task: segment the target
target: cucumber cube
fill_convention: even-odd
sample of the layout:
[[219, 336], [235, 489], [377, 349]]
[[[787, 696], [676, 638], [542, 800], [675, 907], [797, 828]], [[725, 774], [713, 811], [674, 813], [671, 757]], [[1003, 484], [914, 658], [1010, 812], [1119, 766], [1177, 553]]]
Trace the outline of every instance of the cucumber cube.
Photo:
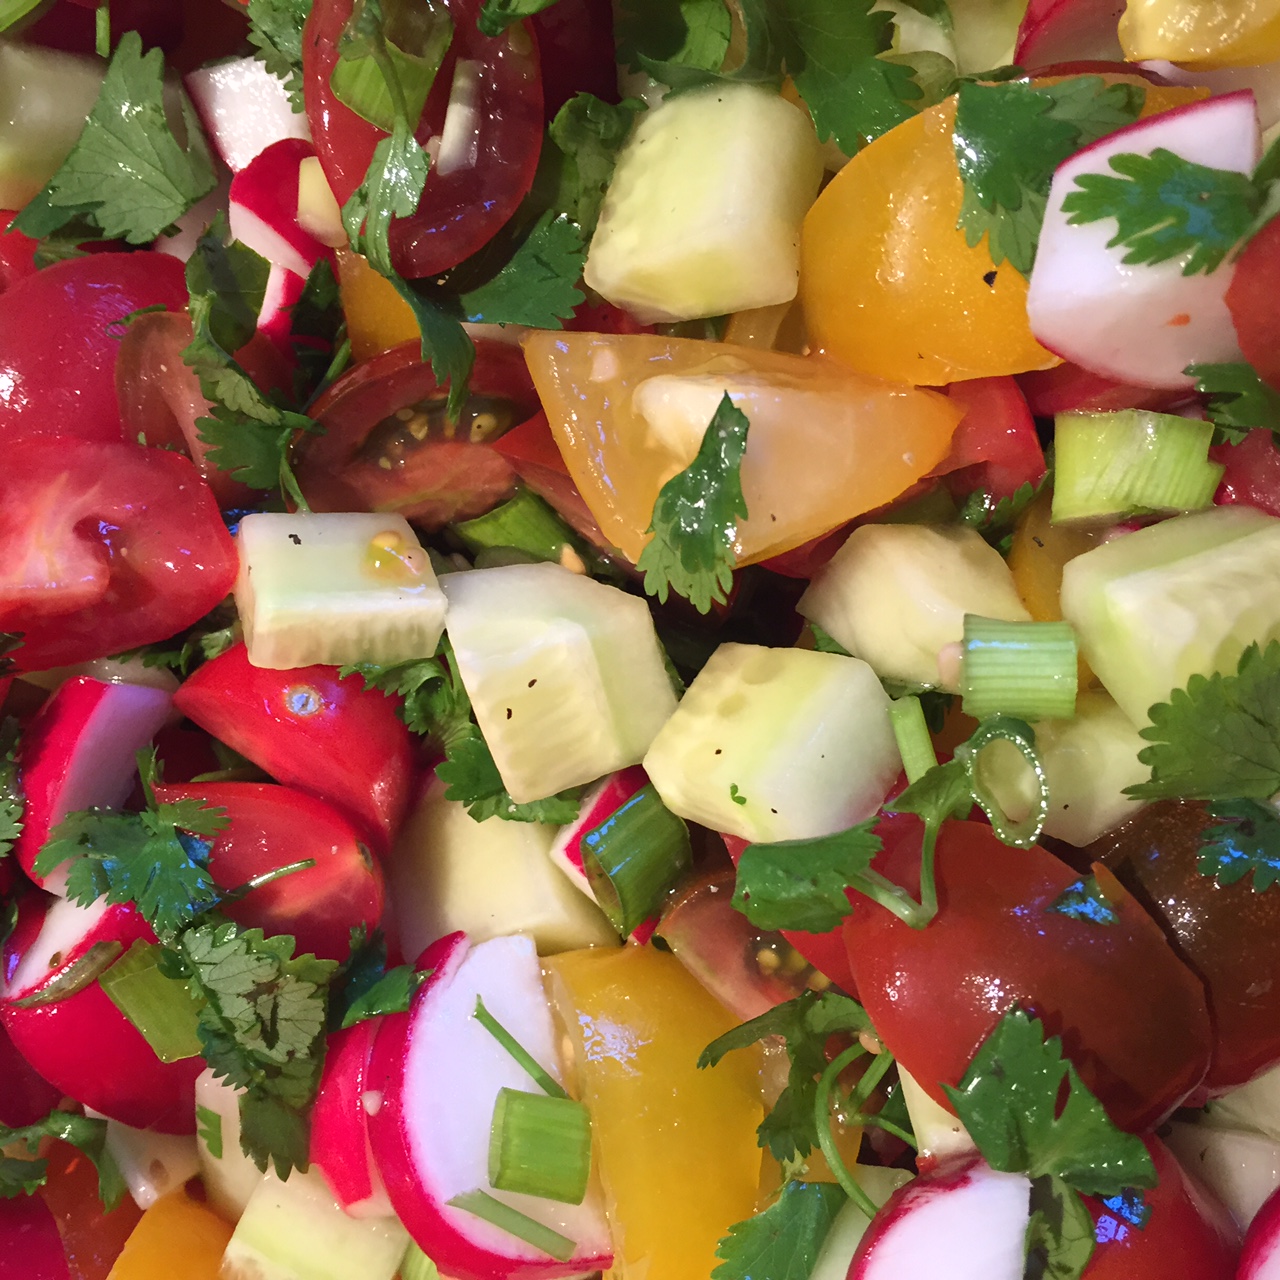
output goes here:
[[251, 664], [259, 667], [283, 669], [318, 664], [395, 663], [433, 655], [443, 630], [446, 602], [428, 558], [406, 520], [402, 516], [373, 513], [255, 513], [242, 518], [239, 529], [240, 574], [234, 591]]
[[865, 660], [882, 677], [915, 685], [958, 690], [939, 670], [939, 654], [946, 646], [963, 640], [965, 613], [1006, 621], [1030, 621], [1030, 616], [1018, 595], [1004, 559], [971, 528], [882, 523], [857, 527], [829, 563], [816, 575], [797, 606], [800, 613], [816, 623], [853, 654]]
[[642, 599], [550, 563], [502, 566], [447, 575], [442, 585], [449, 602], [447, 629], [460, 675], [507, 791], [517, 803], [535, 801], [639, 762], [676, 703], [647, 605]]
[[649, 321], [683, 320], [787, 302], [795, 296], [798, 282], [800, 226], [817, 194], [823, 170], [822, 151], [807, 113], [770, 90], [746, 84], [725, 84], [676, 96], [645, 112], [619, 155], [585, 265], [585, 282], [610, 301]]
[[249, 1156], [243, 1153], [240, 1142], [239, 1092], [208, 1068], [195, 1081], [195, 1094], [198, 1156], [207, 1198], [211, 1207], [232, 1224], [239, 1219], [262, 1178], [262, 1174]]
[[1111, 696], [1136, 726], [1148, 724], [1148, 709], [1185, 685], [1191, 675], [1233, 671], [1244, 648], [1256, 641], [1264, 644], [1280, 634], [1280, 520], [1238, 505], [1182, 516], [1115, 538], [1065, 564], [1061, 596], [1063, 616], [1076, 628], [1085, 658]]
[[862, 822], [876, 811], [902, 767], [889, 715], [889, 699], [870, 665], [856, 658], [796, 649], [777, 649], [731, 643], [720, 646], [699, 674], [645, 756], [644, 767], [666, 806], [683, 818], [757, 843], [822, 836]]

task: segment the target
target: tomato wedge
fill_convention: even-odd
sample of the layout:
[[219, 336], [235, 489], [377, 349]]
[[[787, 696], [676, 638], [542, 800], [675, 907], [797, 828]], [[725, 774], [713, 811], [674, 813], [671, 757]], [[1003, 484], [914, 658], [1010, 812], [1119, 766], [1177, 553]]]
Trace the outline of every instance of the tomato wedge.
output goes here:
[[76, 442], [74, 449], [61, 448], [53, 437], [34, 435], [8, 444], [0, 491], [0, 630], [23, 633], [23, 644], [12, 656], [21, 670], [37, 670], [85, 661], [166, 638], [198, 620], [229, 593], [237, 572], [236, 552], [210, 493], [188, 460], [174, 453], [123, 443]]
[[[390, 241], [393, 264], [400, 273], [413, 279], [444, 271], [482, 247], [510, 217], [530, 188], [540, 153], [543, 121], [542, 85], [537, 52], [528, 26], [520, 23], [497, 39], [480, 35], [476, 22], [481, 0], [442, 0], [455, 25], [453, 43], [437, 75], [416, 132], [419, 143], [439, 145], [456, 69], [463, 64], [474, 76], [474, 132], [463, 159], [449, 166], [433, 163], [416, 214], [391, 222]], [[352, 12], [352, 0], [316, 0], [302, 38], [306, 108], [318, 157], [339, 204], [344, 204], [363, 181], [376, 144], [386, 134], [344, 106], [331, 91], [330, 77], [337, 60], [337, 45]]]

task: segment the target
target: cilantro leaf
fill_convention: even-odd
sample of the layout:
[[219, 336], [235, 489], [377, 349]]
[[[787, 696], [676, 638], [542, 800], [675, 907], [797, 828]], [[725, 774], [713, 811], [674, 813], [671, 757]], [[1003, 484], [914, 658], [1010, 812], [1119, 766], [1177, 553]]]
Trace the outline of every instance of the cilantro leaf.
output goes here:
[[586, 245], [579, 227], [567, 217], [549, 212], [542, 215], [520, 242], [512, 255], [489, 281], [460, 295], [460, 304], [466, 319], [474, 323], [518, 324], [542, 328], [560, 328], [563, 320], [571, 317], [585, 295], [577, 287], [586, 257]]
[[730, 12], [722, 0], [621, 0], [615, 23], [619, 61], [634, 71], [645, 70], [647, 64], [672, 64], [709, 71], [718, 71], [727, 53], [731, 29]]
[[1152, 723], [1139, 732], [1151, 743], [1138, 756], [1152, 771], [1150, 780], [1125, 788], [1126, 793], [1144, 799], [1169, 797], [1215, 800], [1266, 799], [1280, 789], [1280, 641], [1274, 641], [1264, 650], [1255, 642], [1242, 652], [1235, 674], [1192, 675], [1185, 689], [1174, 690], [1168, 702], [1154, 705], [1148, 713]]
[[72, 813], [56, 826], [37, 857], [34, 869], [43, 876], [70, 860], [66, 894], [83, 907], [102, 897], [113, 903], [132, 901], [161, 938], [173, 935], [219, 901], [220, 892], [208, 871], [210, 838], [227, 826], [225, 811], [192, 798], [172, 803], [156, 803], [152, 789], [155, 772], [154, 750], [137, 753], [149, 807], [140, 813], [113, 812], [97, 809]]
[[6, 857], [22, 831], [25, 802], [19, 779], [16, 758], [18, 742], [18, 721], [12, 717], [5, 717], [0, 723], [0, 858]]
[[1189, 162], [1162, 147], [1148, 154], [1127, 153], [1111, 157], [1110, 166], [1114, 174], [1082, 174], [1076, 178], [1076, 188], [1062, 201], [1070, 226], [1115, 219], [1117, 230], [1107, 247], [1125, 247], [1125, 264], [1156, 264], [1185, 256], [1183, 276], [1213, 272], [1249, 230], [1262, 199], [1250, 176]]
[[872, 1027], [863, 1007], [848, 996], [830, 990], [818, 995], [810, 990], [725, 1033], [705, 1048], [696, 1063], [701, 1070], [716, 1065], [727, 1053], [750, 1046], [767, 1037], [782, 1035], [791, 1061], [787, 1085], [759, 1127], [758, 1140], [781, 1164], [802, 1159], [818, 1144], [815, 1111], [817, 1080], [827, 1066], [826, 1041], [831, 1034], [841, 1032], [856, 1034]]
[[1093, 874], [1075, 882], [1062, 892], [1047, 909], [1072, 919], [1092, 922], [1101, 925], [1114, 925], [1120, 918]]
[[[1037, 1176], [1059, 1176], [1072, 1190], [1091, 1195], [1116, 1195], [1132, 1187], [1153, 1187], [1157, 1179], [1151, 1157], [1141, 1139], [1118, 1128], [1080, 1078], [1073, 1064], [1064, 1058], [1060, 1037], [1046, 1037], [1041, 1023], [1016, 1007], [1004, 1016], [977, 1051], [958, 1088], [942, 1086], [984, 1158], [994, 1169]], [[1068, 1083], [1065, 1104], [1059, 1105], [1064, 1082]]]
[[127, 1189], [119, 1168], [106, 1146], [107, 1121], [55, 1108], [39, 1121], [27, 1126], [12, 1128], [0, 1125], [0, 1148], [15, 1146], [25, 1149], [29, 1159], [0, 1153], [0, 1199], [34, 1193], [47, 1180], [47, 1159], [34, 1157], [41, 1139], [52, 1138], [66, 1142], [77, 1148], [89, 1158], [97, 1170], [99, 1199], [107, 1210], [115, 1208], [121, 1201]]
[[485, 0], [476, 23], [484, 36], [495, 37], [500, 36], [513, 24], [523, 18], [535, 15], [552, 6], [557, 0]]
[[788, 71], [812, 116], [821, 141], [833, 137], [843, 152], [850, 154], [916, 113], [917, 107], [910, 105], [924, 96], [919, 86], [912, 80], [911, 68], [877, 57], [891, 48], [894, 31], [892, 12], [873, 10], [874, 0], [784, 0], [785, 22], [780, 34]]
[[318, 1085], [327, 1013], [327, 984], [338, 965], [311, 955], [294, 956], [294, 940], [289, 936], [265, 937], [261, 931], [214, 920], [186, 930], [176, 938], [172, 954], [178, 973], [188, 979], [193, 995], [205, 998], [197, 1029], [205, 1057], [217, 1077], [246, 1092], [240, 1103], [242, 1148], [264, 1172], [270, 1160], [283, 1179], [292, 1167], [307, 1168], [307, 1127], [305, 1113]]
[[312, 0], [248, 0], [249, 40], [256, 50], [254, 56], [263, 62], [269, 72], [284, 81], [294, 112], [304, 110], [302, 75], [302, 38], [304, 25], [312, 7]]
[[1093, 1254], [1095, 1235], [1092, 1216], [1080, 1197], [1059, 1178], [1045, 1175], [1031, 1182], [1030, 1213], [1026, 1239], [1028, 1280], [1080, 1280]]
[[670, 589], [690, 600], [701, 613], [708, 612], [712, 603], [723, 603], [731, 586], [737, 520], [748, 515], [742, 491], [740, 469], [747, 443], [748, 419], [725, 394], [712, 418], [693, 463], [664, 484], [656, 500], [648, 532], [655, 534], [637, 560], [637, 568], [644, 572], [644, 590], [665, 603]]
[[1195, 379], [1197, 390], [1206, 397], [1206, 411], [1215, 428], [1215, 443], [1240, 444], [1251, 429], [1264, 428], [1280, 435], [1280, 393], [1264, 382], [1250, 365], [1244, 362], [1192, 364], [1185, 372]]
[[1263, 892], [1280, 881], [1280, 817], [1271, 806], [1249, 799], [1212, 802], [1207, 811], [1218, 822], [1205, 828], [1201, 834], [1202, 844], [1197, 865], [1200, 874], [1215, 877], [1220, 885], [1231, 885], [1252, 873], [1254, 891]]
[[430, 976], [430, 972], [418, 972], [410, 965], [401, 965], [388, 971], [371, 987], [359, 996], [348, 1006], [340, 1024], [342, 1028], [348, 1028], [362, 1021], [388, 1013], [408, 1011], [415, 990]]
[[1012, 545], [1013, 532], [1019, 518], [1049, 480], [1051, 473], [1047, 471], [1038, 483], [1025, 482], [1011, 495], [999, 498], [987, 490], [976, 490], [968, 495], [958, 514], [959, 521], [979, 532], [984, 539], [1006, 556]]
[[220, 1114], [202, 1105], [196, 1104], [197, 1137], [204, 1145], [213, 1159], [221, 1159], [223, 1155], [223, 1141], [222, 1118]]
[[959, 87], [953, 141], [964, 192], [958, 224], [972, 247], [986, 236], [991, 259], [997, 267], [1006, 260], [1025, 277], [1031, 270], [1054, 170], [1066, 158], [1087, 144], [1137, 119], [1144, 97], [1143, 89], [1123, 84], [1107, 86], [1099, 76], [1080, 76], [1052, 85], [1035, 85], [1023, 80], [999, 84], [964, 83]]
[[588, 93], [579, 93], [562, 106], [549, 127], [549, 137], [563, 158], [557, 191], [552, 207], [567, 213], [579, 227], [584, 239], [589, 239], [597, 223], [601, 205], [615, 166], [617, 153], [632, 128], [636, 117], [646, 107], [637, 99], [628, 99], [616, 105], [608, 104]]
[[751, 1218], [732, 1225], [717, 1246], [716, 1255], [723, 1261], [711, 1272], [711, 1280], [758, 1280], [761, 1276], [773, 1280], [809, 1280], [830, 1227], [848, 1197], [836, 1183], [811, 1183], [789, 1181], [773, 1205]]
[[420, 330], [422, 360], [430, 362], [438, 384], [449, 387], [447, 411], [455, 420], [466, 401], [469, 380], [475, 357], [475, 348], [457, 316], [441, 299], [438, 291], [425, 284], [407, 281], [393, 273], [388, 277], [404, 301], [411, 307]]
[[363, 180], [342, 207], [342, 220], [353, 247], [364, 253], [372, 266], [386, 277], [394, 274], [390, 253], [389, 230], [393, 217], [406, 217], [416, 213], [428, 173], [428, 157], [413, 135], [412, 129], [402, 117], [397, 117], [393, 131], [378, 142]]
[[852, 656], [848, 650], [816, 623], [809, 621], [809, 628], [813, 637], [815, 651], [819, 652], [836, 654], [842, 656]]
[[164, 110], [164, 56], [158, 48], [143, 54], [140, 35], [132, 31], [123, 34], [107, 69], [100, 93], [75, 146], [31, 206], [16, 217], [12, 227], [41, 239], [81, 215], [90, 219], [105, 237], [137, 245], [149, 243], [215, 187], [217, 178], [196, 115], [184, 93], [182, 97], [182, 117], [188, 141], [185, 150], [173, 134]]
[[451, 668], [439, 656], [389, 665], [361, 664], [340, 668], [341, 677], [356, 672], [363, 677], [366, 689], [375, 688], [391, 696], [399, 696], [398, 714], [408, 728], [419, 735], [435, 737], [435, 745], [441, 746], [470, 721], [470, 702], [460, 682], [455, 679]]
[[747, 845], [737, 869], [733, 906], [758, 928], [763, 930], [792, 929], [824, 934], [838, 927], [851, 910], [846, 888], [857, 887], [882, 847], [873, 819], [850, 829], [824, 837]]
[[520, 804], [514, 802], [505, 788], [491, 752], [478, 727], [471, 722], [446, 745], [446, 760], [435, 768], [437, 777], [446, 784], [445, 798], [464, 804], [470, 816], [477, 821], [497, 816], [506, 820], [565, 825], [577, 819], [582, 788], [572, 788], [541, 800]]

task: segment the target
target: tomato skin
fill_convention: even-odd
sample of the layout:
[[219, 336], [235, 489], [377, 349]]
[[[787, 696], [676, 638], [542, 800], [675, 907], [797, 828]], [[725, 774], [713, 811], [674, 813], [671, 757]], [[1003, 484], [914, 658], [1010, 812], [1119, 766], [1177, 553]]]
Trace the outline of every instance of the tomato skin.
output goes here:
[[618, 102], [617, 68], [614, 40], [613, 8], [610, 0], [560, 0], [555, 4], [532, 17], [531, 23], [538, 42], [543, 89], [545, 118], [549, 123], [564, 104], [579, 92], [587, 92], [609, 103]]
[[1255, 507], [1273, 516], [1280, 516], [1280, 450], [1276, 449], [1274, 434], [1268, 429], [1258, 428], [1251, 431], [1239, 445], [1223, 444], [1210, 449], [1210, 460], [1223, 464], [1225, 470], [1214, 500], [1219, 505], [1243, 504]]
[[1225, 296], [1243, 356], [1254, 368], [1263, 380], [1274, 386], [1280, 386], [1280, 317], [1276, 314], [1275, 299], [1280, 288], [1280, 218], [1273, 218], [1249, 242], [1240, 255]]
[[1081, 1280], [1227, 1280], [1234, 1272], [1240, 1246], [1239, 1233], [1226, 1210], [1210, 1194], [1192, 1180], [1165, 1145], [1152, 1136], [1144, 1139], [1155, 1165], [1159, 1185], [1143, 1194], [1151, 1216], [1141, 1231], [1125, 1223], [1101, 1202], [1086, 1196], [1085, 1202], [1095, 1223], [1095, 1250]]
[[[415, 136], [424, 144], [441, 130], [457, 61], [477, 63], [475, 164], [441, 173], [432, 165], [417, 213], [391, 222], [390, 243], [393, 264], [401, 274], [414, 279], [444, 271], [483, 246], [509, 218], [531, 186], [541, 149], [543, 105], [538, 57], [528, 26], [521, 23], [497, 39], [481, 36], [475, 23], [481, 0], [446, 0], [445, 6], [455, 22], [454, 41], [435, 80]], [[340, 206], [344, 204], [364, 179], [376, 143], [387, 135], [349, 110], [332, 92], [329, 81], [337, 56], [337, 44], [352, 11], [352, 0], [316, 0], [303, 34], [303, 61], [306, 106], [318, 157]]]
[[183, 263], [166, 255], [147, 253], [101, 253], [57, 263], [11, 286], [0, 297], [0, 442], [38, 431], [87, 440], [116, 441], [123, 439], [114, 381], [115, 363], [123, 330], [118, 323], [139, 308], [161, 305], [172, 311], [184, 310], [188, 301]]
[[945, 389], [947, 396], [962, 407], [965, 415], [955, 429], [949, 454], [930, 474], [949, 477], [967, 490], [985, 489], [998, 498], [1010, 497], [1024, 484], [1038, 484], [1045, 474], [1045, 461], [1031, 412], [1015, 378], [1005, 376], [974, 379], [952, 384]]
[[0, 294], [19, 281], [37, 273], [33, 255], [39, 242], [9, 227], [16, 213], [0, 210]]
[[352, 818], [378, 853], [387, 849], [407, 810], [412, 783], [413, 763], [409, 731], [396, 715], [395, 702], [376, 690], [366, 690], [359, 674], [338, 679], [338, 668], [320, 665], [283, 670], [256, 668], [249, 663], [245, 646], [241, 643], [199, 668], [174, 695], [174, 707], [204, 729], [254, 762], [280, 782], [321, 797]]
[[[409, 341], [358, 365], [317, 400], [312, 413], [325, 432], [299, 442], [296, 470], [301, 487], [314, 509], [324, 511], [372, 510], [395, 511], [429, 529], [482, 514], [510, 496], [516, 485], [515, 469], [489, 444], [449, 438], [443, 411], [446, 396], [428, 365], [422, 362], [419, 343]], [[519, 347], [483, 338], [476, 343], [476, 362], [471, 381], [471, 405], [482, 413], [488, 409], [514, 426], [538, 412], [538, 400]], [[395, 433], [376, 448], [375, 443], [397, 411], [414, 406], [429, 406], [432, 426], [425, 439], [417, 440], [405, 424], [393, 423]], [[500, 420], [494, 424], [494, 439], [506, 424]]]
[[1090, 847], [1090, 855], [1106, 864], [1151, 913], [1185, 963], [1203, 979], [1214, 1024], [1214, 1051], [1205, 1086], [1215, 1093], [1244, 1083], [1280, 1060], [1280, 896], [1253, 891], [1252, 876], [1226, 886], [1199, 872], [1197, 865], [1203, 829], [1212, 822], [1201, 804], [1158, 800]]
[[323, 959], [344, 961], [350, 953], [350, 930], [361, 925], [372, 931], [381, 919], [384, 903], [382, 867], [372, 859], [353, 825], [329, 804], [303, 792], [274, 784], [222, 782], [155, 787], [156, 799], [162, 803], [193, 799], [226, 809], [229, 825], [214, 839], [209, 862], [210, 875], [221, 888], [233, 889], [253, 878], [294, 861], [313, 858], [317, 865], [256, 889], [222, 910], [227, 916], [248, 928], [259, 927], [267, 934], [293, 934], [298, 954], [313, 953]]
[[72, 1280], [54, 1217], [40, 1195], [20, 1195], [0, 1199], [0, 1237], [4, 1242], [4, 1249], [0, 1251], [0, 1280]]
[[[53, 1215], [70, 1270], [71, 1280], [109, 1280], [112, 1268], [126, 1241], [143, 1214], [130, 1195], [126, 1194], [112, 1211], [105, 1212], [99, 1199], [97, 1172], [90, 1159], [76, 1148], [56, 1140], [48, 1149], [48, 1179], [39, 1193]], [[30, 1273], [23, 1273], [22, 1280], [37, 1280]]]
[[[940, 832], [937, 857], [939, 913], [927, 927], [915, 931], [878, 904], [857, 896], [843, 932], [860, 997], [887, 1046], [940, 1104], [948, 1105], [939, 1084], [957, 1086], [976, 1050], [1004, 1014], [1019, 1005], [1042, 1019], [1049, 1035], [1062, 1035], [1065, 1052], [1118, 1125], [1137, 1132], [1156, 1124], [1200, 1083], [1208, 1066], [1212, 1034], [1203, 987], [1167, 944], [1157, 925], [1128, 894], [1115, 906], [1121, 919], [1110, 927], [1073, 919], [1048, 908], [1079, 876], [1040, 847], [1020, 850], [1002, 844], [984, 823], [948, 822]], [[882, 827], [886, 847], [876, 865], [888, 878], [916, 892], [919, 875], [920, 825]]]
[[77, 442], [74, 449], [59, 449], [51, 437], [36, 435], [13, 441], [6, 448], [6, 467], [0, 474], [0, 544], [8, 552], [0, 564], [0, 629], [23, 632], [23, 645], [11, 655], [20, 670], [38, 670], [85, 661], [165, 638], [202, 617], [229, 593], [237, 572], [237, 554], [212, 497], [188, 460], [174, 453], [129, 444]]
[[1115, 382], [1067, 361], [1054, 368], [1018, 374], [1017, 380], [1032, 413], [1038, 417], [1051, 417], [1061, 412], [1082, 411], [1113, 411], [1134, 408], [1162, 410], [1187, 397], [1184, 392], [1143, 388]]

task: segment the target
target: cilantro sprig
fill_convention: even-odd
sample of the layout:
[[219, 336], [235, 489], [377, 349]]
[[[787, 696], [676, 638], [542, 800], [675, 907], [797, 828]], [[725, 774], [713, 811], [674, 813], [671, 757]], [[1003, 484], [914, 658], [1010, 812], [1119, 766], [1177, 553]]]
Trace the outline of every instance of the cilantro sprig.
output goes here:
[[174, 135], [164, 109], [164, 56], [158, 48], [143, 53], [140, 35], [131, 31], [122, 35], [105, 74], [99, 96], [74, 147], [46, 186], [14, 219], [13, 228], [41, 240], [74, 222], [86, 222], [104, 237], [139, 245], [153, 240], [216, 186], [216, 176], [198, 119], [185, 94], [181, 94], [181, 117], [187, 140], [185, 148]]
[[1038, 1273], [1073, 1280], [1083, 1274], [1093, 1251], [1092, 1221], [1079, 1195], [1135, 1197], [1137, 1189], [1156, 1185], [1155, 1164], [1141, 1139], [1118, 1128], [1063, 1054], [1060, 1037], [1047, 1037], [1041, 1023], [1016, 1007], [1003, 1017], [975, 1055], [958, 1088], [942, 1086], [984, 1159], [996, 1170], [1025, 1174], [1032, 1180], [1031, 1215], [1028, 1236], [1029, 1253], [1038, 1259]]
[[500, 36], [512, 25], [524, 18], [533, 16], [552, 6], [557, 0], [485, 0], [477, 20], [478, 27], [482, 34], [491, 37]]
[[1251, 874], [1254, 891], [1263, 892], [1280, 881], [1280, 816], [1272, 806], [1250, 799], [1237, 799], [1210, 803], [1208, 813], [1215, 821], [1201, 832], [1202, 845], [1196, 866], [1200, 874], [1215, 877], [1221, 885], [1235, 884]]
[[[106, 1144], [106, 1121], [55, 1108], [33, 1124], [16, 1128], [0, 1125], [0, 1149], [9, 1148], [9, 1155], [0, 1150], [0, 1198], [10, 1198], [35, 1192], [47, 1182], [48, 1160], [36, 1154], [40, 1142], [49, 1137], [73, 1145], [89, 1158], [97, 1170], [99, 1199], [108, 1212], [119, 1204], [128, 1188]], [[26, 1154], [14, 1154], [15, 1149]]]
[[299, 113], [304, 109], [302, 77], [302, 39], [304, 26], [314, 0], [248, 0], [247, 11], [250, 25], [247, 38], [255, 48], [254, 56], [264, 63], [268, 71], [283, 81], [294, 111]]
[[784, 1185], [778, 1199], [764, 1211], [747, 1220], [733, 1224], [717, 1246], [716, 1256], [723, 1261], [711, 1272], [711, 1280], [753, 1280], [758, 1277], [767, 1277], [771, 1280], [809, 1280], [824, 1242], [832, 1224], [848, 1197], [842, 1188], [831, 1182], [805, 1182], [794, 1180]]
[[1251, 365], [1245, 362], [1192, 364], [1185, 372], [1195, 380], [1197, 391], [1205, 397], [1206, 411], [1215, 428], [1215, 443], [1241, 444], [1250, 430], [1264, 427], [1280, 437], [1280, 393], [1263, 381]]
[[736, 408], [726, 392], [710, 421], [696, 455], [688, 467], [666, 482], [658, 494], [648, 531], [654, 535], [637, 560], [637, 568], [644, 573], [644, 590], [665, 603], [671, 590], [690, 600], [699, 611], [706, 614], [713, 603], [723, 603], [732, 584], [737, 521], [748, 517], [739, 472], [747, 444], [749, 424], [746, 415]]

